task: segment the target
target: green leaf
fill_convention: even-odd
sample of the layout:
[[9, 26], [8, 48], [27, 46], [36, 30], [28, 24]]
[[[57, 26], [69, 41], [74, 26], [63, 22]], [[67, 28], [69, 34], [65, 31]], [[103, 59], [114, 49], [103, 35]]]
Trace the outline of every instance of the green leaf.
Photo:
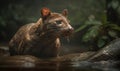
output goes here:
[[88, 29], [87, 33], [83, 36], [83, 41], [86, 42], [92, 39], [93, 38], [95, 38], [99, 33], [99, 26], [92, 26], [92, 27]]
[[119, 6], [119, 2], [117, 1], [112, 1], [112, 5], [113, 9], [115, 9]]
[[94, 19], [88, 21], [86, 21], [85, 24], [90, 25], [101, 25], [102, 23], [101, 22]]
[[116, 24], [108, 24], [109, 28], [110, 28], [114, 30], [120, 31], [120, 26], [119, 26]]
[[97, 44], [99, 48], [100, 46], [100, 48], [104, 46], [105, 44], [105, 40], [101, 38], [100, 37]]
[[112, 37], [116, 38], [117, 37], [117, 33], [116, 32], [111, 30], [112, 31], [108, 31], [108, 34]]
[[88, 26], [92, 25], [93, 26], [99, 26], [103, 24], [99, 21], [97, 21], [93, 19], [91, 20], [89, 20], [85, 22], [86, 23], [81, 26], [76, 30], [74, 31], [77, 32], [78, 32], [82, 30]]
[[6, 25], [6, 23], [2, 17], [0, 17], [0, 26], [5, 27]]
[[76, 30], [74, 31], [77, 32], [78, 32], [82, 30], [88, 26], [86, 24], [81, 26]]

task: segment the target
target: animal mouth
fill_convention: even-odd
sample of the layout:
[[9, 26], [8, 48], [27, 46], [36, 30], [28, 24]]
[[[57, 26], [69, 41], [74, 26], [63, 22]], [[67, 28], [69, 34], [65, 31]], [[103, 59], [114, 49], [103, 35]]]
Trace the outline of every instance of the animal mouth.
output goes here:
[[62, 36], [64, 37], [71, 36], [73, 33], [74, 29], [69, 29], [67, 30], [62, 32]]

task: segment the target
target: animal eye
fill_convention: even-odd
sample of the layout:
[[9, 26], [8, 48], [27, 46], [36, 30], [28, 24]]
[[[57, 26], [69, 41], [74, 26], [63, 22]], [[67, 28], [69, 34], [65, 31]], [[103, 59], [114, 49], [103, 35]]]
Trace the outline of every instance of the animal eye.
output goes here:
[[55, 22], [58, 24], [61, 24], [63, 22], [60, 20]]

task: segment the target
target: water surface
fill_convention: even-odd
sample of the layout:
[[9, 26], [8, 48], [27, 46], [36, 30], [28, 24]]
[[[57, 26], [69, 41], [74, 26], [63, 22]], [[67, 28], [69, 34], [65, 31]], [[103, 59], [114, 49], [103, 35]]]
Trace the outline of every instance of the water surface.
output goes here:
[[62, 61], [64, 62], [56, 61], [44, 61], [40, 62], [42, 61], [35, 63], [37, 64], [30, 62], [24, 62], [23, 64], [19, 64], [5, 65], [0, 66], [0, 71], [10, 71], [8, 70], [15, 71], [120, 71], [120, 70], [117, 64], [120, 62], [109, 60], [111, 61], [101, 61], [97, 62], [83, 61]]

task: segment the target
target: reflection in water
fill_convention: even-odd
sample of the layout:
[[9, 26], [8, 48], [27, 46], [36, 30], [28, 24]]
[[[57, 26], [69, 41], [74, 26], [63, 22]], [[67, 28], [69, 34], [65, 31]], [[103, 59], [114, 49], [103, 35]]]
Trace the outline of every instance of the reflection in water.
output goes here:
[[28, 62], [25, 62], [25, 63], [21, 65], [15, 66], [15, 64], [11, 66], [12, 65], [0, 66], [0, 71], [7, 71], [9, 70], [16, 71], [20, 70], [18, 71], [120, 71], [120, 69], [116, 68], [116, 67], [115, 65], [120, 62], [114, 61], [104, 61], [96, 62], [82, 61], [65, 62], [53, 61], [41, 61], [39, 62], [35, 63], [37, 64], [30, 62], [32, 63]]
[[[73, 62], [73, 67], [79, 68], [80, 69], [84, 69], [85, 71], [120, 71], [120, 69], [117, 68], [117, 67], [119, 63], [119, 61], [116, 61], [111, 60], [107, 61], [103, 61], [95, 62], [85, 61], [77, 62]], [[86, 68], [87, 70], [85, 70]], [[89, 69], [90, 70], [88, 70], [88, 69]]]
[[[119, 64], [120, 66], [120, 62], [119, 61], [115, 61], [111, 60], [105, 61], [92, 62], [88, 61], [78, 61], [78, 59], [74, 59], [74, 61], [52, 61], [48, 59], [49, 60], [40, 60], [35, 57], [29, 56], [17, 56], [13, 57], [15, 56], [11, 57], [11, 56], [9, 57], [8, 49], [5, 49], [1, 47], [0, 52], [0, 71], [11, 71], [9, 70], [14, 71], [120, 71]], [[8, 58], [3, 58], [6, 57]], [[87, 54], [89, 54], [88, 52]]]

